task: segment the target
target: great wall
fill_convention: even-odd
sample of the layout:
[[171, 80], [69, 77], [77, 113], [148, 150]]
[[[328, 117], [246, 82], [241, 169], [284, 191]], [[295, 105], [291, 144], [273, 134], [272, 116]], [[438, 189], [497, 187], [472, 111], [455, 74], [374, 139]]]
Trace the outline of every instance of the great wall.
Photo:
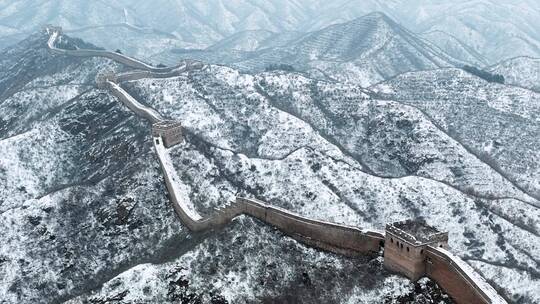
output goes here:
[[108, 72], [96, 78], [97, 88], [109, 90], [124, 105], [138, 115], [148, 120], [152, 125], [152, 133], [153, 145], [157, 154], [171, 202], [180, 220], [192, 231], [202, 231], [219, 229], [240, 215], [249, 215], [277, 228], [286, 234], [301, 242], [313, 247], [341, 254], [350, 255], [383, 254], [385, 268], [405, 276], [414, 281], [425, 276], [437, 282], [452, 298], [457, 304], [484, 303], [508, 303], [473, 268], [448, 250], [448, 233], [439, 231], [423, 222], [410, 220], [389, 224], [384, 232], [336, 224], [307, 218], [256, 199], [237, 197], [235, 201], [226, 203], [211, 214], [200, 215], [181, 190], [181, 181], [174, 168], [168, 149], [182, 141], [182, 128], [179, 122], [166, 119], [154, 109], [143, 105], [121, 88], [122, 82], [146, 78], [165, 78], [177, 76], [191, 70], [205, 68], [201, 62], [186, 61], [175, 67], [158, 68], [121, 54], [107, 51], [78, 49], [74, 50], [59, 49], [54, 45], [62, 33], [61, 27], [47, 26], [44, 28], [50, 36], [47, 44], [51, 53], [62, 56], [93, 57], [102, 57], [111, 59], [137, 71], [116, 75]]

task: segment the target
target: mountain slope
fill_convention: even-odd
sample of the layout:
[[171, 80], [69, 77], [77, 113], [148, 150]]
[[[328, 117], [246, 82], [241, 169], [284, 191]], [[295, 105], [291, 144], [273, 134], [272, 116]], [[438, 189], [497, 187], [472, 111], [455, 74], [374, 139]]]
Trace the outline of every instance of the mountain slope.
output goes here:
[[184, 52], [177, 54], [179, 58], [195, 58], [209, 62], [225, 64], [247, 71], [261, 71], [273, 65], [289, 65], [300, 71], [304, 71], [311, 75], [343, 81], [351, 81], [366, 86], [401, 73], [414, 70], [432, 69], [445, 66], [450, 66], [461, 63], [439, 49], [417, 37], [381, 13], [373, 13], [346, 23], [333, 25], [322, 30], [306, 34], [284, 46], [268, 48], [253, 52], [244, 52], [235, 56], [231, 55], [225, 50], [198, 52]]
[[540, 92], [540, 84], [538, 80], [540, 79], [540, 58], [522, 57], [516, 57], [499, 63], [488, 68], [490, 72], [503, 75], [506, 83], [531, 89]]
[[[428, 33], [436, 31], [443, 31], [470, 45], [474, 50], [486, 58], [492, 63], [498, 62], [504, 59], [519, 56], [525, 56], [540, 57], [540, 28], [537, 21], [540, 14], [540, 5], [538, 1], [530, 0], [519, 1], [507, 0], [473, 0], [441, 1], [407, 1], [403, 0], [383, 1], [344, 0], [330, 2], [322, 7], [317, 17], [312, 19], [307, 29], [316, 30], [337, 22], [344, 22], [374, 11], [380, 11], [390, 16], [406, 27], [417, 33]], [[446, 39], [434, 42], [440, 47], [444, 46]]]
[[482, 67], [488, 64], [488, 60], [483, 56], [473, 49], [468, 45], [462, 41], [444, 32], [440, 31], [433, 31], [431, 32], [423, 33], [419, 36], [429, 41], [442, 49], [451, 56], [459, 60], [473, 65]]
[[[378, 226], [398, 218], [422, 216], [450, 231], [453, 249], [462, 254], [510, 297], [535, 302], [539, 295], [527, 287], [536, 285], [534, 269], [538, 252], [534, 244], [519, 241], [525, 237], [537, 238], [538, 225], [532, 224], [538, 215], [536, 199], [482, 198], [486, 190], [510, 194], [513, 187], [493, 169], [468, 151], [458, 142], [448, 137], [423, 115], [413, 108], [395, 103], [372, 100], [358, 87], [314, 81], [298, 75], [283, 73], [270, 73], [247, 75], [222, 67], [210, 67], [203, 71], [169, 80], [147, 80], [134, 82], [127, 87], [167, 115], [179, 117], [193, 134], [209, 143], [204, 146], [216, 164], [226, 161], [226, 165], [218, 165], [220, 173], [229, 177], [231, 182], [251, 194], [300, 213], [351, 223]], [[406, 147], [410, 144], [413, 148], [405, 159], [418, 159], [416, 165], [427, 170], [410, 171], [405, 178], [381, 177], [379, 172], [389, 175], [392, 171], [384, 163], [400, 163], [399, 156], [405, 152], [389, 153], [393, 147]], [[435, 180], [443, 177], [446, 165], [453, 176], [447, 181], [473, 187], [463, 192]], [[199, 173], [195, 168], [196, 160], [185, 165], [178, 161], [178, 172], [190, 172], [185, 180], [194, 180]], [[328, 213], [321, 215], [320, 210], [339, 210], [340, 216]], [[367, 161], [365, 155], [373, 155], [377, 158]], [[287, 185], [277, 185], [280, 180], [287, 180]], [[318, 135], [310, 138], [310, 128]], [[211, 205], [197, 200], [199, 206]], [[285, 191], [287, 199], [283, 199], [281, 191]], [[180, 152], [177, 157], [188, 157]]]
[[536, 160], [540, 150], [539, 141], [530, 139], [540, 137], [540, 95], [530, 90], [487, 82], [460, 69], [441, 69], [439, 70], [408, 73], [377, 85], [373, 89], [387, 98], [392, 98], [420, 109], [435, 121], [441, 129], [460, 142], [469, 150], [509, 179], [516, 185], [536, 198], [540, 198], [540, 169]]
[[537, 21], [540, 11], [540, 4], [536, 1], [500, 1], [486, 0], [468, 1], [462, 0], [449, 3], [426, 3], [419, 6], [411, 13], [411, 21], [404, 23], [418, 32], [428, 32], [439, 30], [446, 32], [471, 45], [473, 49], [487, 58], [493, 63], [508, 58], [519, 56], [539, 56], [540, 48], [540, 28]]
[[302, 36], [302, 32], [288, 32], [276, 33], [268, 31], [258, 30], [245, 31], [234, 34], [207, 48], [206, 50], [215, 51], [227, 51], [231, 50], [248, 51], [254, 51], [267, 48], [283, 46], [297, 39]]

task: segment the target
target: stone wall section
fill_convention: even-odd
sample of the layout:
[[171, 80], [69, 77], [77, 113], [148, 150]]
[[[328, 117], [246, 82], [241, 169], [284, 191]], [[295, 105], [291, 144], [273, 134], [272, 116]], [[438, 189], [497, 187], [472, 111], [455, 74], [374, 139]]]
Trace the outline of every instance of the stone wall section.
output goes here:
[[62, 33], [62, 27], [46, 26], [47, 32], [51, 34], [48, 43], [49, 50], [54, 54], [71, 56], [78, 57], [102, 57], [111, 59], [132, 68], [145, 70], [153, 72], [169, 72], [177, 68], [175, 67], [166, 67], [160, 68], [154, 67], [141, 61], [124, 55], [119, 53], [107, 51], [83, 49], [73, 50], [60, 49], [55, 47], [55, 42]]
[[111, 81], [106, 81], [106, 86], [112, 94], [116, 97], [127, 107], [138, 115], [148, 120], [153, 124], [164, 120], [164, 118], [155, 110], [142, 104], [135, 99], [117, 84]]
[[407, 246], [396, 239], [392, 242], [387, 238], [385, 242], [384, 257], [384, 265], [386, 268], [395, 272], [403, 274], [414, 282], [425, 275], [425, 256], [423, 247]]
[[287, 210], [272, 206], [257, 200], [237, 197], [236, 202], [243, 205], [244, 213], [254, 217], [279, 229], [286, 234], [296, 238], [305, 243], [329, 251], [351, 255], [356, 255], [370, 253], [378, 253], [382, 246], [384, 239], [384, 234], [380, 232], [364, 230], [354, 227], [327, 222], [308, 218], [294, 213]]
[[312, 246], [326, 250], [351, 255], [357, 255], [369, 253], [378, 253], [385, 237], [382, 233], [373, 231], [369, 234], [357, 228], [307, 218], [283, 209], [271, 206], [259, 200], [237, 197], [234, 202], [229, 202], [223, 206], [214, 210], [214, 214], [204, 217], [196, 212], [194, 206], [188, 206], [190, 198], [182, 198], [181, 191], [178, 186], [179, 180], [161, 137], [154, 137], [153, 143], [161, 166], [171, 202], [181, 220], [190, 230], [199, 231], [216, 229], [228, 224], [236, 217], [242, 215], [248, 215], [256, 218], [279, 229], [284, 233]]
[[199, 70], [204, 68], [204, 64], [198, 61], [186, 60], [172, 70], [168, 72], [156, 72], [147, 70], [135, 71], [116, 75], [116, 81], [120, 83], [123, 82], [151, 78], [163, 79], [167, 78], [176, 77], [183, 75], [187, 72], [195, 70]]
[[427, 246], [426, 255], [426, 276], [437, 282], [453, 299], [456, 303], [502, 304], [507, 303], [475, 270], [465, 262], [445, 249], [438, 247]]

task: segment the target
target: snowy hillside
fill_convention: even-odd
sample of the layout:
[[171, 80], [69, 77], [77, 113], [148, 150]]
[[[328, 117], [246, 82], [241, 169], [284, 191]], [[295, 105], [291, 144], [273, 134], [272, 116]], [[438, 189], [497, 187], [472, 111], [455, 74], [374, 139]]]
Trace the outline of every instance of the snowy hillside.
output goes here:
[[445, 132], [463, 144], [468, 150], [504, 176], [516, 186], [536, 198], [540, 199], [540, 167], [537, 162], [540, 149], [540, 142], [534, 139], [540, 137], [540, 94], [526, 89], [487, 82], [460, 69], [441, 69], [437, 70], [403, 74], [393, 79], [377, 85], [373, 89], [385, 97], [416, 107], [427, 115]]
[[469, 45], [453, 36], [441, 31], [434, 31], [430, 32], [424, 33], [419, 36], [439, 47], [452, 57], [456, 59], [473, 65], [482, 67], [487, 65], [489, 61], [483, 56], [473, 49]]
[[540, 92], [540, 58], [522, 57], [516, 57], [518, 58], [513, 58], [492, 66], [487, 69], [492, 72], [503, 75], [505, 78], [505, 83], [531, 89]]
[[288, 65], [298, 71], [305, 72], [316, 77], [342, 81], [348, 81], [366, 86], [404, 72], [445, 67], [463, 64], [431, 44], [427, 43], [399, 25], [382, 13], [373, 13], [346, 23], [333, 25], [318, 31], [305, 34], [282, 46], [271, 47], [252, 52], [246, 52], [234, 53], [226, 48], [222, 50], [215, 47], [208, 51], [190, 52], [175, 52], [175, 58], [193, 58], [208, 62], [224, 64], [246, 71], [253, 72], [263, 71], [274, 65]]
[[[459, 0], [457, 1], [420, 1], [418, 6], [411, 5], [409, 10], [405, 9], [404, 13], [410, 16], [408, 20], [403, 16], [398, 17], [408, 27], [417, 32], [430, 32], [438, 30], [448, 33], [471, 46], [474, 50], [488, 59], [492, 64], [505, 59], [518, 56], [527, 56], [540, 57], [540, 27], [538, 20], [540, 13], [540, 2], [533, 0], [517, 1], [507, 0], [503, 1], [495, 0]], [[433, 40], [435, 44], [441, 45], [445, 41]]]
[[[295, 72], [242, 73], [230, 67], [208, 65], [205, 69], [168, 79], [145, 79], [124, 84], [126, 90], [167, 117], [180, 120], [186, 129], [186, 140], [170, 152], [187, 197], [201, 214], [221, 205], [237, 194], [259, 198], [308, 217], [381, 230], [386, 222], [420, 216], [450, 233], [450, 246], [515, 303], [538, 303], [539, 222], [538, 143], [540, 99], [534, 91], [489, 83], [455, 68], [404, 74], [365, 90], [360, 84], [317, 80]], [[241, 217], [223, 231], [200, 234], [190, 233], [173, 214], [150, 141], [149, 125], [123, 107], [108, 92], [93, 88], [95, 75], [102, 70], [122, 70], [120, 66], [103, 59], [82, 60], [53, 56], [45, 50], [46, 35], [35, 35], [0, 55], [0, 155], [0, 234], [4, 235], [0, 256], [0, 295], [7, 303], [157, 302], [205, 301], [215, 303], [262, 302], [347, 303], [430, 303], [449, 300], [429, 281], [412, 287], [404, 278], [386, 272], [377, 258], [352, 259], [307, 248], [254, 219]], [[347, 35], [337, 40], [303, 38], [299, 43], [323, 59], [365, 58], [365, 49], [348, 48], [351, 42]], [[404, 34], [391, 40], [399, 46], [415, 40]], [[81, 41], [65, 40], [66, 47], [83, 46]], [[336, 26], [320, 33], [337, 33], [342, 27]], [[422, 58], [438, 58], [421, 51]], [[340, 48], [323, 47], [334, 42]], [[375, 34], [371, 42], [381, 42]]]
[[[451, 232], [451, 246], [481, 271], [510, 297], [525, 303], [537, 300], [539, 296], [531, 287], [537, 283], [535, 268], [538, 249], [536, 245], [520, 242], [523, 238], [537, 239], [538, 200], [518, 189], [506, 174], [478, 157], [459, 140], [447, 134], [427, 115], [415, 108], [397, 103], [369, 98], [370, 94], [357, 87], [316, 81], [289, 73], [240, 74], [232, 69], [214, 66], [204, 71], [170, 80], [147, 80], [134, 82], [127, 88], [167, 115], [180, 118], [193, 135], [193, 139], [199, 138], [202, 142], [187, 150], [202, 149], [212, 162], [202, 171], [200, 160], [190, 153], [180, 152], [176, 155], [179, 172], [185, 172], [184, 181], [200, 181], [197, 192], [208, 194], [192, 198], [201, 208], [209, 208], [218, 203], [221, 194], [213, 190], [217, 176], [227, 176], [224, 186], [229, 183], [238, 191], [256, 196], [300, 213], [320, 218], [363, 226], [380, 227], [386, 222], [406, 216], [422, 216]], [[534, 146], [520, 152], [524, 155], [530, 155], [538, 150]], [[534, 143], [535, 134], [523, 133], [522, 137]], [[533, 119], [528, 128], [539, 130]], [[215, 181], [210, 184], [204, 183], [211, 175]], [[476, 134], [489, 134], [481, 128]], [[530, 160], [537, 160], [539, 156], [532, 154]], [[512, 283], [517, 276], [520, 284]], [[494, 266], [503, 263], [506, 268]], [[322, 214], [317, 210], [329, 210]], [[286, 181], [286, 185], [276, 181]]]

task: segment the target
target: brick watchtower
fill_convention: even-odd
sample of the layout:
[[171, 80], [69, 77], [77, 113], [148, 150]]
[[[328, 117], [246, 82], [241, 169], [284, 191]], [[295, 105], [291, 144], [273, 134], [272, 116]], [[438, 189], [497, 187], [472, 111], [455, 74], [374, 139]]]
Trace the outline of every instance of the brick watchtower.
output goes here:
[[108, 87], [108, 81], [117, 82], [117, 78], [114, 72], [110, 71], [107, 72], [101, 73], [97, 75], [96, 80], [97, 87], [101, 89], [107, 89]]
[[426, 274], [426, 263], [425, 250], [428, 245], [430, 246], [448, 248], [448, 232], [440, 232], [435, 228], [426, 224], [424, 221], [406, 220], [386, 225], [386, 230], [384, 256], [384, 266], [388, 269], [403, 274], [413, 281], [417, 280]]
[[182, 128], [181, 123], [176, 121], [167, 120], [165, 121], [160, 121], [156, 123], [152, 127], [152, 133], [153, 137], [162, 137], [163, 145], [167, 148], [171, 147], [181, 142], [183, 138], [182, 132]]

